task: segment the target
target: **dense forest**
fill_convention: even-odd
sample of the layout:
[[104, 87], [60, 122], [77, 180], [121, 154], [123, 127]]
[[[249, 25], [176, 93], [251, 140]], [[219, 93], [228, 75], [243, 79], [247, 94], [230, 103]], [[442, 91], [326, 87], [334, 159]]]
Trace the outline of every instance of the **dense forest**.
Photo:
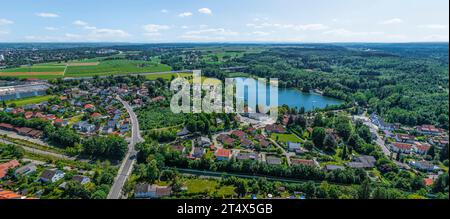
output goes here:
[[246, 53], [242, 56], [232, 58], [219, 62], [209, 62], [202, 59], [206, 52], [201, 50], [188, 53], [181, 53], [179, 48], [175, 49], [181, 55], [177, 55], [173, 52], [163, 55], [161, 60], [175, 69], [202, 69], [204, 75], [221, 79], [228, 77], [223, 68], [237, 66], [245, 66], [240, 71], [261, 77], [270, 78], [278, 78], [281, 87], [293, 87], [306, 91], [317, 89], [323, 91], [325, 95], [345, 100], [368, 108], [369, 112], [376, 112], [384, 117], [389, 122], [396, 122], [408, 125], [433, 124], [448, 129], [449, 125], [448, 94], [449, 89], [448, 62], [448, 43], [424, 43], [422, 44], [328, 44], [294, 45], [263, 47], [259, 53]]

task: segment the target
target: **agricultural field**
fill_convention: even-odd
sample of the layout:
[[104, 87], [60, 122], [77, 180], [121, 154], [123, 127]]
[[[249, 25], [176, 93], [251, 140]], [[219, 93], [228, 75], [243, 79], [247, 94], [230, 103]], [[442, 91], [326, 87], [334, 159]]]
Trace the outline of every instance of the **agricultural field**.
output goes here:
[[66, 71], [65, 77], [82, 77], [98, 75], [124, 74], [131, 73], [159, 72], [169, 71], [172, 69], [169, 66], [153, 62], [139, 61], [118, 59], [120, 60], [111, 60], [96, 62], [84, 62], [84, 64], [79, 63], [75, 64], [69, 65]]
[[18, 107], [24, 106], [30, 104], [36, 104], [47, 101], [58, 96], [53, 95], [46, 95], [44, 96], [40, 96], [25, 98], [21, 99], [13, 100], [6, 101], [6, 104], [9, 105], [14, 104]]
[[39, 64], [41, 65], [26, 66], [22, 66], [17, 68], [7, 69], [0, 70], [0, 76], [12, 76], [20, 78], [34, 78], [45, 79], [63, 77], [66, 67], [65, 65], [57, 64]]

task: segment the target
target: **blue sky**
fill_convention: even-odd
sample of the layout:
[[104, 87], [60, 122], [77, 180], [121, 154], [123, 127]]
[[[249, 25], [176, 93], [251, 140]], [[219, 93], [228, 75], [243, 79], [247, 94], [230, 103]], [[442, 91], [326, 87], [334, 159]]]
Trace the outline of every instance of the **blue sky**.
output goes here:
[[120, 0], [0, 0], [0, 42], [176, 42], [409, 42], [442, 41], [449, 42], [449, 0], [294, 0]]

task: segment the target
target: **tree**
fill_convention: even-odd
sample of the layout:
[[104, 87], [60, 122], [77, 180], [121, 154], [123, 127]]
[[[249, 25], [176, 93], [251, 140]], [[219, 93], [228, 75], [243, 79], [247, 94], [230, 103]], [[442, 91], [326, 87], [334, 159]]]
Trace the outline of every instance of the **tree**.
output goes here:
[[370, 185], [370, 181], [371, 180], [367, 179], [363, 181], [359, 188], [358, 193], [358, 198], [361, 199], [368, 199], [370, 198], [371, 190]]
[[321, 113], [317, 113], [314, 118], [313, 126], [316, 127], [323, 127], [325, 125], [323, 117]]
[[446, 144], [440, 152], [440, 161], [448, 160], [449, 158], [449, 144]]
[[148, 181], [151, 183], [159, 179], [159, 174], [160, 174], [158, 166], [156, 160], [153, 159], [148, 163], [146, 169], [147, 167], [147, 172], [146, 176]]
[[340, 136], [342, 137], [344, 141], [347, 141], [352, 133], [352, 127], [350, 123], [349, 119], [343, 116], [339, 116], [336, 120], [335, 128], [339, 135]]
[[427, 155], [431, 156], [431, 158], [434, 158], [436, 154], [435, 150], [435, 146], [433, 145], [432, 145], [427, 152]]
[[324, 139], [324, 144], [323, 142], [324, 149], [328, 151], [332, 151], [336, 148], [337, 144], [336, 140], [333, 135], [329, 134], [328, 133]]
[[326, 136], [325, 129], [321, 127], [317, 127], [313, 129], [312, 136], [312, 140], [315, 146], [321, 148], [323, 148], [323, 145], [325, 137]]

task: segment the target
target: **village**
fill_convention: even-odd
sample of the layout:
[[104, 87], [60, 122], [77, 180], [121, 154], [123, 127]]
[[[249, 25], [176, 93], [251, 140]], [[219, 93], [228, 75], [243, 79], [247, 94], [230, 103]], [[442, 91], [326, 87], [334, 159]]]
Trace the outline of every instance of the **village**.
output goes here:
[[[402, 171], [412, 171], [418, 176], [425, 187], [430, 187], [448, 168], [438, 158], [438, 152], [448, 150], [448, 132], [432, 125], [410, 127], [387, 123], [374, 113], [369, 114], [353, 115], [345, 110], [302, 112], [290, 109], [283, 109], [277, 121], [271, 121], [267, 115], [253, 112], [247, 107], [245, 113], [233, 114], [232, 121], [226, 121], [234, 125], [225, 125], [227, 116], [212, 116], [210, 122], [216, 126], [215, 132], [209, 133], [189, 130], [187, 123], [179, 125], [175, 136], [169, 140], [158, 140], [159, 147], [166, 147], [180, 159], [202, 162], [208, 160], [209, 166], [227, 162], [238, 163], [245, 169], [254, 164], [272, 166], [274, 170], [263, 172], [249, 173], [243, 170], [225, 170], [218, 171], [227, 174], [241, 174], [246, 177], [256, 176], [269, 177], [279, 180], [307, 180], [303, 176], [278, 173], [276, 168], [281, 168], [285, 171], [296, 171], [305, 167], [313, 169], [317, 174], [334, 175], [346, 170], [351, 175], [353, 170], [361, 170], [374, 182], [384, 181], [383, 173], [393, 168]], [[96, 158], [108, 159], [112, 165], [105, 174], [115, 174], [126, 152], [124, 148], [114, 159], [84, 145], [80, 146], [86, 139], [115, 136], [128, 141], [132, 138], [130, 116], [120, 100], [125, 100], [134, 110], [150, 105], [164, 106], [171, 96], [165, 89], [166, 84], [163, 79], [153, 80], [145, 80], [142, 84], [137, 77], [136, 81], [125, 81], [121, 78], [106, 82], [110, 79], [67, 81], [44, 85], [48, 88], [45, 101], [29, 103], [17, 102], [13, 100], [3, 101], [0, 120], [0, 144], [15, 145], [25, 150], [26, 157], [32, 154], [40, 159], [35, 160], [28, 158], [7, 160], [1, 164], [1, 180], [8, 179], [13, 186], [16, 179], [29, 178], [40, 183], [29, 192], [25, 190], [12, 191], [4, 190], [5, 197], [16, 198], [40, 198], [43, 192], [42, 185], [54, 184], [60, 191], [65, 191], [67, 185], [84, 186], [95, 181], [98, 187], [105, 183], [111, 185], [114, 181], [103, 182], [92, 180], [95, 167], [86, 168], [87, 164], [92, 164]], [[150, 183], [137, 180], [127, 196], [134, 198], [161, 198], [178, 194], [171, 187], [154, 181]], [[199, 177], [217, 177], [217, 175], [186, 166], [168, 165], [184, 175], [193, 173]], [[50, 163], [48, 157], [74, 162], [69, 165]], [[104, 197], [109, 191], [104, 187], [99, 197]], [[272, 198], [273, 194], [266, 195], [261, 198]], [[320, 182], [323, 177], [311, 178]], [[134, 172], [138, 167], [139, 161], [134, 167]], [[152, 139], [145, 134], [144, 139]], [[354, 183], [345, 179], [344, 183]], [[137, 130], [142, 133], [149, 132], [142, 130]], [[20, 84], [20, 89], [27, 87]], [[335, 183], [343, 183], [337, 179]], [[66, 146], [61, 148], [57, 144]], [[90, 147], [96, 147], [95, 143]]]

